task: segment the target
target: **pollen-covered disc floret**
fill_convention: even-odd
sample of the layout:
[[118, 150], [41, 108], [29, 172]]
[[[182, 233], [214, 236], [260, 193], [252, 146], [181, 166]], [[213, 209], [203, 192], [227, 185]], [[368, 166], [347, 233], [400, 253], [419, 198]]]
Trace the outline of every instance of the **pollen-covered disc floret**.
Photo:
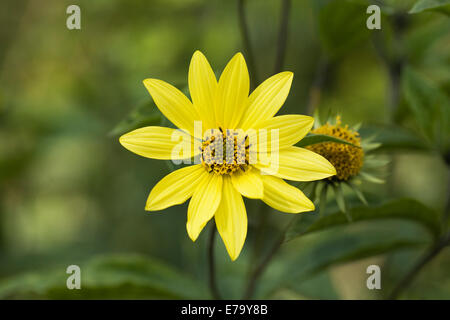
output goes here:
[[364, 152], [361, 147], [361, 138], [359, 137], [359, 133], [348, 128], [348, 124], [342, 127], [340, 117], [338, 116], [334, 125], [328, 123], [311, 131], [312, 133], [329, 135], [349, 142], [355, 146], [339, 143], [329, 142], [312, 145], [307, 148], [325, 157], [336, 168], [337, 175], [328, 179], [348, 180], [349, 178], [358, 174], [363, 165]]
[[248, 166], [249, 162], [249, 148], [250, 146], [248, 136], [243, 137], [233, 130], [226, 130], [225, 132], [221, 129], [219, 129], [206, 136], [202, 143], [201, 150], [201, 160], [208, 172], [212, 172], [223, 175], [227, 174], [230, 175], [239, 170], [245, 171], [251, 167]]

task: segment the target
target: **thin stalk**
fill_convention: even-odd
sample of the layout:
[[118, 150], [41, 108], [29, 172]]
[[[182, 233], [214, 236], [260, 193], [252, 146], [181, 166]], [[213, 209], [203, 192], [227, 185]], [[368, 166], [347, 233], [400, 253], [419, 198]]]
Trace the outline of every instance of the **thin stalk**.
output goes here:
[[383, 37], [384, 31], [381, 30], [377, 32], [373, 33], [372, 43], [379, 58], [382, 61], [386, 68], [388, 73], [390, 83], [389, 90], [389, 103], [391, 120], [394, 122], [400, 101], [401, 80], [406, 58], [401, 49], [403, 37], [403, 32], [408, 22], [407, 14], [401, 13], [396, 13], [392, 18], [392, 26], [394, 39], [397, 49], [394, 55], [392, 57], [388, 52]]
[[278, 36], [277, 50], [274, 71], [274, 73], [279, 73], [283, 67], [286, 53], [287, 41], [288, 37], [289, 15], [291, 4], [291, 0], [283, 0], [282, 5], [280, 17], [280, 24]]
[[258, 213], [258, 224], [255, 231], [254, 244], [253, 242], [252, 252], [249, 265], [248, 264], [248, 269], [247, 273], [249, 277], [251, 276], [254, 271], [254, 267], [259, 261], [260, 254], [262, 250], [263, 244], [264, 244], [263, 239], [265, 236], [265, 230], [267, 225], [269, 206], [264, 203], [261, 200], [260, 205], [260, 209]]
[[214, 247], [216, 232], [216, 228], [215, 224], [214, 224], [211, 229], [209, 240], [208, 249], [208, 255], [209, 277], [209, 284], [210, 290], [212, 297], [216, 300], [220, 300], [221, 298], [220, 292], [219, 292], [216, 280], [215, 258], [214, 257]]
[[309, 91], [309, 101], [308, 101], [306, 113], [313, 116], [315, 110], [317, 109], [320, 103], [321, 98], [323, 89], [330, 69], [330, 65], [329, 60], [323, 57], [319, 59], [319, 61], [315, 73], [314, 77], [313, 82]]
[[446, 203], [444, 208], [443, 217], [443, 223], [444, 229], [447, 225], [447, 222], [450, 216], [450, 165], [447, 166], [448, 173], [447, 190], [447, 196]]
[[250, 72], [252, 79], [252, 84], [254, 85], [259, 82], [259, 78], [258, 73], [256, 66], [254, 55], [251, 43], [250, 35], [245, 13], [245, 0], [238, 0], [238, 4], [237, 8], [238, 10], [238, 14], [239, 26], [243, 43], [244, 51], [245, 51], [246, 59]]
[[287, 231], [292, 224], [295, 218], [295, 215], [286, 226], [286, 227], [272, 247], [268, 254], [266, 256], [261, 262], [254, 270], [248, 282], [243, 297], [244, 301], [245, 300], [251, 299], [253, 295], [256, 288], [257, 283], [259, 279], [281, 247], [284, 242], [286, 235]]
[[397, 299], [402, 292], [410, 286], [413, 281], [423, 268], [437, 256], [446, 246], [450, 245], [450, 232], [448, 234], [441, 238], [441, 240], [437, 242], [433, 247], [422, 256], [416, 264], [397, 285], [389, 296], [388, 299], [392, 300]]

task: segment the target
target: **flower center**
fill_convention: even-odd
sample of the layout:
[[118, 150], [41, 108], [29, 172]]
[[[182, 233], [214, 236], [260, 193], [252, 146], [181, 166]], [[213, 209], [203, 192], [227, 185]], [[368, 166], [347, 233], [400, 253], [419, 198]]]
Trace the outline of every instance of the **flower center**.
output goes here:
[[328, 123], [318, 128], [311, 131], [312, 133], [330, 135], [349, 142], [356, 146], [330, 142], [323, 143], [312, 145], [307, 147], [308, 149], [321, 155], [327, 159], [336, 169], [336, 176], [330, 178], [328, 179], [346, 180], [358, 174], [363, 164], [364, 153], [362, 148], [357, 148], [361, 146], [361, 138], [359, 137], [359, 133], [348, 128], [348, 125], [342, 126], [341, 125], [340, 117], [337, 117], [336, 125], [332, 125]]
[[202, 143], [202, 151], [201, 160], [208, 172], [214, 172], [218, 174], [228, 174], [230, 175], [239, 170], [246, 171], [249, 167], [249, 140], [247, 134], [243, 137], [233, 130], [226, 130], [225, 133], [220, 127], [219, 130], [216, 129], [206, 136]]

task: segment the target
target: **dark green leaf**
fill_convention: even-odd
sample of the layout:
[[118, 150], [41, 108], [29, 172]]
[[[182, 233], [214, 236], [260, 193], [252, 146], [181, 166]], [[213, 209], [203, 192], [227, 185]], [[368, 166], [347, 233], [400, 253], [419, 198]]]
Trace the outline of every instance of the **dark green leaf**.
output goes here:
[[403, 78], [403, 89], [405, 94], [405, 98], [414, 116], [417, 123], [425, 136], [439, 149], [444, 149], [448, 141], [442, 141], [448, 139], [449, 129], [449, 111], [450, 107], [448, 98], [437, 85], [410, 67], [404, 69]]
[[335, 287], [333, 280], [329, 273], [325, 271], [314, 275], [310, 278], [306, 279], [303, 281], [293, 281], [288, 284], [289, 289], [293, 290], [293, 291], [301, 296], [310, 299], [339, 299], [339, 294]]
[[[395, 219], [397, 220], [383, 220], [348, 224], [315, 233], [311, 233], [285, 244], [284, 250], [285, 254], [270, 267], [261, 281], [260, 297], [265, 298], [281, 286], [291, 287], [293, 282], [302, 282], [332, 266], [410, 248], [423, 247], [431, 243], [431, 237], [422, 227], [415, 223], [408, 221]], [[341, 212], [340, 217], [346, 219]]]
[[370, 126], [365, 126], [360, 129], [361, 136], [365, 137], [375, 135], [377, 142], [381, 143], [380, 147], [377, 148], [376, 151], [383, 151], [408, 150], [429, 150], [430, 148], [423, 139], [413, 132], [398, 126], [382, 125], [372, 125]]
[[296, 144], [296, 146], [303, 147], [315, 144], [330, 142], [339, 143], [353, 146], [357, 148], [361, 148], [345, 140], [337, 138], [336, 137], [323, 134], [314, 134], [310, 133], [300, 141]]
[[409, 12], [411, 14], [418, 13], [426, 11], [436, 11], [444, 13], [448, 15], [450, 14], [450, 0], [420, 0], [418, 1], [417, 1]]
[[196, 299], [203, 298], [208, 295], [201, 285], [189, 277], [158, 261], [145, 257], [133, 255], [125, 256], [111, 256], [98, 258], [80, 265], [81, 271], [81, 290], [67, 290], [66, 283], [67, 275], [64, 267], [44, 273], [37, 273], [22, 275], [3, 281], [0, 285], [0, 298], [27, 298], [29, 297], [65, 299], [121, 299], [125, 298], [130, 299], [142, 298], [155, 299]]
[[[403, 219], [415, 222], [423, 226], [435, 237], [439, 235], [441, 230], [439, 216], [435, 211], [414, 200], [406, 199], [398, 199], [376, 207], [371, 207], [363, 206], [350, 209], [349, 214], [355, 223], [360, 221], [390, 219]], [[305, 234], [316, 232], [348, 223], [345, 215], [341, 212], [337, 212], [318, 219], [307, 228], [300, 226], [303, 222], [300, 220], [296, 221], [288, 231], [285, 241], [288, 241]]]

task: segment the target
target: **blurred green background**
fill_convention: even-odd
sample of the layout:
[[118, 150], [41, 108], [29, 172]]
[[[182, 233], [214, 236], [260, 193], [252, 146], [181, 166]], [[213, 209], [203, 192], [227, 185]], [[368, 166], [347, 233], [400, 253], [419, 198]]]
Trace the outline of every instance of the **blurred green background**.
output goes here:
[[[237, 1], [201, 0], [120, 0], [72, 1], [2, 0], [0, 14], [0, 298], [208, 298], [206, 249], [209, 227], [205, 229], [195, 244], [189, 239], [185, 229], [187, 204], [154, 213], [144, 212], [145, 200], [152, 187], [171, 170], [170, 164], [137, 156], [120, 147], [118, 136], [123, 132], [148, 123], [162, 122], [141, 80], [149, 77], [162, 79], [181, 88], [186, 88], [189, 60], [196, 49], [202, 50], [218, 74], [237, 51], [242, 51], [248, 62], [248, 52], [241, 35]], [[449, 166], [448, 95], [450, 88], [450, 27], [448, 5], [412, 14], [407, 13], [417, 1], [322, 1], [293, 0], [290, 5], [286, 52], [282, 69], [295, 72], [293, 87], [281, 113], [310, 113], [312, 104], [324, 115], [341, 113], [345, 124], [363, 123], [362, 134], [378, 133], [385, 145], [379, 153], [392, 159], [383, 185], [363, 185], [372, 207], [398, 197], [414, 199], [440, 218], [445, 210], [448, 193]], [[344, 225], [289, 241], [260, 280], [255, 296], [261, 298], [383, 299], [430, 245], [433, 236], [417, 222], [394, 219]], [[261, 203], [257, 201], [246, 201], [249, 223], [248, 238], [240, 258], [232, 264], [221, 241], [217, 238], [216, 251], [219, 286], [225, 298], [240, 298], [250, 269], [269, 249], [291, 215], [272, 211], [261, 224]], [[244, 7], [257, 74], [251, 71], [252, 81], [261, 81], [274, 73], [282, 0], [247, 0]], [[403, 294], [405, 298], [450, 298], [450, 251], [448, 247], [424, 268]], [[82, 291], [65, 289], [66, 267], [71, 264], [80, 265], [82, 272]], [[369, 291], [366, 287], [366, 267], [371, 264], [382, 265], [382, 290]], [[368, 30], [366, 8], [371, 3], [382, 5], [382, 30]], [[81, 9], [81, 30], [67, 30], [66, 7], [77, 3]], [[311, 99], [312, 87], [320, 91], [320, 100]], [[338, 210], [330, 204], [329, 212]]]

